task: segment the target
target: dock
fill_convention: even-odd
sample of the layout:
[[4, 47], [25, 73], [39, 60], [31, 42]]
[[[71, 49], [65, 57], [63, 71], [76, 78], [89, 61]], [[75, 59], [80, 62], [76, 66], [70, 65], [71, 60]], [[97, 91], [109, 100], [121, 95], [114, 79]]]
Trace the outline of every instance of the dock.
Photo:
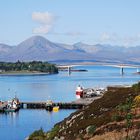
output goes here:
[[[20, 108], [23, 109], [46, 109], [46, 102], [21, 102], [20, 104]], [[79, 103], [66, 103], [62, 102], [64, 103], [60, 102], [56, 102], [58, 103], [54, 103], [51, 105], [52, 107], [59, 106], [59, 109], [81, 109], [84, 105], [85, 107], [85, 104]]]
[[[70, 102], [60, 102], [52, 103], [53, 108], [54, 107], [57, 106], [59, 106], [59, 109], [80, 109], [87, 105], [91, 103], [95, 100], [101, 97], [94, 97], [92, 98], [83, 98]], [[41, 101], [37, 102], [33, 101], [35, 102], [20, 102], [20, 108], [23, 109], [46, 109], [46, 103], [45, 101]]]

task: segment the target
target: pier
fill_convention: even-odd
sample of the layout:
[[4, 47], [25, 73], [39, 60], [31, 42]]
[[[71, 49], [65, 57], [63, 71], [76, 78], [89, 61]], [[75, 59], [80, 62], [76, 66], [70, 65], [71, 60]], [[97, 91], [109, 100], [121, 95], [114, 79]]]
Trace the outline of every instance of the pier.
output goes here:
[[[46, 103], [44, 102], [21, 102], [20, 104], [20, 108], [25, 109], [47, 109]], [[59, 109], [81, 109], [84, 105], [85, 107], [85, 104], [79, 103], [64, 103], [60, 102], [58, 103], [54, 103], [51, 105], [52, 107], [59, 106]]]
[[[94, 101], [94, 100], [100, 98], [98, 97], [95, 97], [91, 98], [82, 98], [75, 101], [69, 102], [60, 102], [52, 103], [52, 107], [59, 106], [59, 109], [80, 109]], [[46, 104], [47, 100], [46, 102], [44, 101], [40, 101], [38, 102], [20, 102], [20, 108], [23, 109], [47, 109]]]

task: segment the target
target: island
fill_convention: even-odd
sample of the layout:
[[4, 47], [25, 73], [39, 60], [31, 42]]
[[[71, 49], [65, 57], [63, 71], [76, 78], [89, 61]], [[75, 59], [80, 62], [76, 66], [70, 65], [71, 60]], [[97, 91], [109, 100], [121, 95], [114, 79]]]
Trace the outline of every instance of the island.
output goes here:
[[28, 74], [26, 75], [35, 74], [57, 74], [58, 72], [58, 68], [54, 65], [56, 64], [51, 64], [47, 62], [38, 61], [24, 62], [19, 61], [15, 62], [0, 62], [0, 75], [23, 75], [21, 74], [25, 75]]

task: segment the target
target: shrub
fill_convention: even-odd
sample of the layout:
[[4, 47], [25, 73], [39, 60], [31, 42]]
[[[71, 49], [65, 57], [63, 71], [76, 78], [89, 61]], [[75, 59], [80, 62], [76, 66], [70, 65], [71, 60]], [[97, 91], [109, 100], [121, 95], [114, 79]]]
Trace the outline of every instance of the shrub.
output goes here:
[[51, 140], [55, 137], [59, 130], [59, 126], [57, 125], [48, 133], [47, 137], [48, 135], [47, 140]]
[[91, 125], [87, 127], [86, 130], [87, 134], [92, 135], [94, 134], [96, 130], [96, 126], [95, 125]]
[[29, 136], [29, 140], [43, 140], [45, 136], [45, 134], [42, 128], [40, 129], [35, 131]]
[[123, 120], [122, 116], [119, 115], [119, 114], [115, 114], [112, 116], [112, 120], [115, 121], [119, 121]]

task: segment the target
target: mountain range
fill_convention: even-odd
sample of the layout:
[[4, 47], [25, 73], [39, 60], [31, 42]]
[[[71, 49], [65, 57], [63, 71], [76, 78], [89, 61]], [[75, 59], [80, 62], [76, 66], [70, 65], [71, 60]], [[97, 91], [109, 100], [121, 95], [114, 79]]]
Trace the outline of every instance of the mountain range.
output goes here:
[[132, 62], [139, 63], [140, 59], [140, 46], [130, 47], [117, 46], [107, 45], [98, 44], [94, 45], [90, 45], [79, 42], [72, 45], [57, 43], [52, 42], [41, 36], [34, 36], [29, 38], [17, 45], [13, 46], [12, 46], [5, 44], [0, 44], [0, 61], [5, 61], [14, 62], [19, 60], [22, 61], [30, 61], [34, 60], [39, 61], [52, 61], [56, 62], [61, 61], [91, 61], [110, 62], [126, 62], [130, 63]]

